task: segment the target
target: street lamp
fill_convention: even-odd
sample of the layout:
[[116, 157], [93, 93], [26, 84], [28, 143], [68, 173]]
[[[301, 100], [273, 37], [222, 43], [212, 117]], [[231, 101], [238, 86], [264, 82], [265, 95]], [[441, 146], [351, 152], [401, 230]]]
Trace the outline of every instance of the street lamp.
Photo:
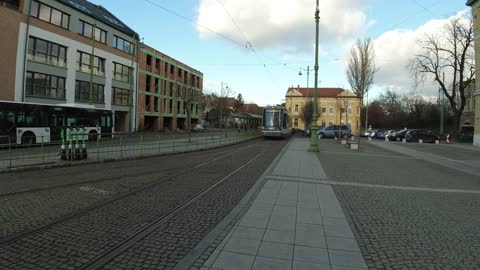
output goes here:
[[318, 128], [317, 124], [318, 116], [317, 104], [318, 94], [318, 68], [319, 70], [318, 61], [318, 54], [319, 32], [319, 18], [320, 20], [319, 12], [320, 14], [319, 5], [319, 0], [316, 0], [315, 19], [316, 31], [315, 42], [316, 40], [315, 47], [315, 64], [314, 69], [315, 75], [314, 90], [313, 111], [312, 118], [311, 133], [311, 137], [309, 151], [312, 152], [318, 152], [318, 141], [317, 132]]
[[310, 69], [308, 65], [307, 68], [307, 69], [300, 68], [299, 74], [297, 75], [301, 76], [303, 75], [302, 72], [302, 70], [306, 72], [307, 74], [307, 90], [309, 86], [309, 74], [311, 70]]

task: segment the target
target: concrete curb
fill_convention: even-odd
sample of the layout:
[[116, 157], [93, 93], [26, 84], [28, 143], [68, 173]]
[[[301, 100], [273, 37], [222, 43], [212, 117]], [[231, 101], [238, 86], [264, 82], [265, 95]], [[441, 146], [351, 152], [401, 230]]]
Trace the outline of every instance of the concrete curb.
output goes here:
[[81, 166], [113, 162], [134, 160], [138, 160], [155, 157], [165, 156], [186, 153], [190, 153], [214, 149], [222, 148], [228, 146], [234, 145], [253, 140], [263, 137], [259, 135], [243, 140], [233, 143], [221, 145], [217, 145], [209, 147], [184, 151], [171, 152], [165, 153], [161, 153], [149, 155], [136, 156], [121, 158], [110, 158], [99, 160], [84, 161], [80, 161], [60, 163], [49, 162], [48, 164], [31, 165], [22, 166], [0, 170], [0, 174], [12, 173], [34, 171], [39, 170], [60, 168]]
[[185, 270], [190, 269], [193, 265], [203, 254], [224, 232], [225, 236], [230, 230], [231, 223], [234, 222], [237, 217], [242, 216], [249, 207], [249, 203], [254, 199], [264, 185], [267, 180], [267, 176], [271, 173], [282, 157], [288, 148], [288, 147], [293, 140], [290, 140], [269, 166], [240, 201], [235, 208], [234, 207], [226, 217], [201, 241], [196, 245], [192, 251], [188, 254], [175, 266], [174, 270]]

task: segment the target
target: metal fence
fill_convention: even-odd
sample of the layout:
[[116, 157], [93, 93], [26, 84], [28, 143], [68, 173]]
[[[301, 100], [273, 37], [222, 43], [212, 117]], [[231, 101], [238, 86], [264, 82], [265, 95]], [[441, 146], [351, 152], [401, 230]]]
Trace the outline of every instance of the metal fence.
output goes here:
[[258, 131], [241, 131], [230, 129], [226, 130], [220, 130], [192, 132], [190, 139], [187, 132], [163, 133], [122, 133], [102, 134], [92, 141], [92, 138], [84, 143], [80, 140], [73, 140], [72, 145], [67, 141], [63, 147], [61, 142], [50, 142], [46, 143], [43, 137], [35, 138], [36, 144], [18, 144], [14, 139], [7, 137], [0, 137], [0, 171], [13, 168], [28, 167], [38, 165], [57, 164], [87, 161], [99, 161], [123, 159], [193, 151], [212, 148], [242, 142], [261, 135]]

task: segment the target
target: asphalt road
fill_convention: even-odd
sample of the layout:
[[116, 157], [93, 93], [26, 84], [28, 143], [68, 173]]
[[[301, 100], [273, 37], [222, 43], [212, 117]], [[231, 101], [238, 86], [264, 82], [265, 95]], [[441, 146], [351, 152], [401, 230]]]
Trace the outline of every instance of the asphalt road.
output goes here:
[[[370, 269], [480, 269], [480, 214], [480, 176], [475, 173], [477, 168], [475, 163], [458, 163], [458, 161], [471, 161], [479, 158], [480, 152], [474, 148], [470, 149], [448, 145], [426, 145], [412, 144], [390, 145], [376, 145], [362, 141], [359, 152], [348, 149], [332, 140], [319, 140], [320, 152], [318, 156], [330, 180], [334, 182], [334, 189], [351, 225], [362, 252]], [[431, 163], [432, 155], [439, 156]], [[452, 162], [458, 164], [463, 166], [451, 166]]]

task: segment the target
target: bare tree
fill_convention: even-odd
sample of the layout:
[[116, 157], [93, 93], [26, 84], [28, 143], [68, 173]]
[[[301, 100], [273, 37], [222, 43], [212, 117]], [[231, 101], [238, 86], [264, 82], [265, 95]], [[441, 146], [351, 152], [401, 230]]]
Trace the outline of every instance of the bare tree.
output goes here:
[[197, 113], [198, 115], [198, 107], [200, 102], [201, 92], [197, 90], [192, 87], [187, 87], [183, 86], [178, 89], [178, 97], [182, 100], [183, 104], [183, 108], [187, 115], [187, 131], [189, 144], [191, 141], [191, 117], [192, 113]]
[[[378, 70], [375, 64], [375, 52], [373, 46], [373, 42], [370, 38], [362, 40], [358, 39], [356, 43], [350, 52], [350, 57], [348, 61], [347, 74], [347, 80], [349, 83], [353, 92], [362, 98], [362, 103], [365, 96], [368, 92], [373, 83], [374, 78], [375, 74]], [[365, 127], [367, 129], [368, 121], [368, 109], [367, 111]]]
[[356, 43], [350, 52], [350, 56], [348, 64], [347, 73], [347, 79], [351, 87], [353, 92], [363, 98], [367, 93], [373, 83], [375, 73], [379, 70], [375, 67], [375, 54], [373, 46], [373, 41], [370, 39], [360, 40], [359, 38]]
[[460, 118], [466, 104], [465, 92], [469, 84], [472, 83], [475, 77], [474, 52], [474, 41], [473, 24], [471, 18], [467, 20], [459, 18], [452, 18], [445, 28], [441, 35], [426, 35], [424, 39], [418, 40], [418, 44], [421, 48], [421, 52], [411, 59], [408, 67], [413, 78], [416, 87], [428, 79], [432, 79], [438, 83], [439, 87], [447, 98], [454, 115], [454, 125], [457, 133], [460, 125]]
[[310, 100], [308, 100], [305, 104], [301, 110], [300, 117], [304, 123], [305, 125], [305, 132], [310, 129], [310, 126], [312, 122], [313, 108], [313, 102]]

